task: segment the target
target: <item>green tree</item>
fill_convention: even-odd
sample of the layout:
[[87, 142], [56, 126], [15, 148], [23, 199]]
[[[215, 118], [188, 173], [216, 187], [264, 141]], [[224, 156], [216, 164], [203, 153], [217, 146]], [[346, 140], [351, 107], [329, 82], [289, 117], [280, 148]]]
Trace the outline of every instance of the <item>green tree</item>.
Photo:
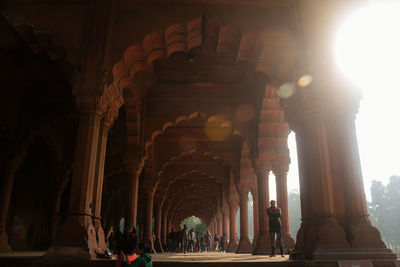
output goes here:
[[300, 194], [298, 190], [294, 190], [289, 193], [288, 198], [289, 214], [290, 230], [292, 234], [294, 239], [296, 240], [296, 237], [299, 227], [300, 229], [301, 217]]
[[205, 233], [207, 229], [207, 227], [205, 223], [199, 218], [194, 216], [191, 216], [182, 221], [181, 225], [180, 223], [181, 228], [183, 228], [183, 225], [186, 224], [188, 229], [189, 230], [194, 229], [195, 232], [200, 232]]
[[399, 222], [400, 214], [400, 176], [391, 176], [390, 181], [386, 187], [380, 181], [373, 181], [371, 188], [371, 202], [368, 203], [368, 207], [372, 224], [378, 228], [381, 233], [382, 239], [390, 246], [400, 246], [400, 226]]

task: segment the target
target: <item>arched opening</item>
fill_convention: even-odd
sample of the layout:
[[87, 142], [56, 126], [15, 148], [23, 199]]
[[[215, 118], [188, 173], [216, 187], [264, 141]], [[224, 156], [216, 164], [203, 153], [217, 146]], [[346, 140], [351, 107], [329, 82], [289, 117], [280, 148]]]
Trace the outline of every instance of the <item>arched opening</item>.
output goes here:
[[37, 137], [28, 148], [28, 153], [24, 162], [18, 170], [15, 175], [8, 216], [8, 234], [10, 246], [15, 250], [44, 250], [48, 249], [51, 243], [51, 234], [53, 225], [52, 218], [54, 207], [54, 198], [55, 194], [54, 185], [54, 171], [51, 167], [52, 157], [43, 140]]
[[254, 228], [254, 217], [253, 200], [253, 196], [251, 192], [249, 192], [248, 195], [248, 217], [249, 235], [249, 239], [251, 243], [253, 242], [254, 238], [255, 229]]
[[183, 225], [186, 225], [189, 232], [192, 228], [196, 233], [206, 233], [207, 229], [207, 224], [200, 218], [195, 216], [191, 216], [185, 219], [180, 223], [180, 227], [183, 228]]
[[241, 210], [240, 212], [240, 207], [238, 207], [236, 219], [237, 225], [237, 230], [236, 228], [237, 236], [237, 240], [239, 240], [240, 234], [240, 214]]
[[301, 205], [300, 201], [299, 180], [297, 150], [295, 133], [291, 132], [288, 137], [288, 144], [291, 162], [289, 166], [289, 170], [287, 178], [288, 196], [289, 220], [290, 230], [293, 238], [296, 242], [297, 233], [300, 227], [301, 221]]

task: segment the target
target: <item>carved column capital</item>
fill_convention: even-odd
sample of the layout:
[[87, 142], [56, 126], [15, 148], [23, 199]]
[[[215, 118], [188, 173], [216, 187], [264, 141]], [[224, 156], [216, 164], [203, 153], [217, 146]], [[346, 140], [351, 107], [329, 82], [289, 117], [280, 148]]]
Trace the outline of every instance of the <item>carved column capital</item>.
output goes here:
[[258, 159], [254, 161], [254, 170], [257, 175], [267, 175], [271, 169], [271, 162], [267, 160], [259, 159]]
[[280, 174], [287, 174], [289, 170], [290, 160], [290, 158], [286, 158], [288, 159], [282, 159], [274, 161], [272, 165], [272, 170], [275, 176], [279, 175]]

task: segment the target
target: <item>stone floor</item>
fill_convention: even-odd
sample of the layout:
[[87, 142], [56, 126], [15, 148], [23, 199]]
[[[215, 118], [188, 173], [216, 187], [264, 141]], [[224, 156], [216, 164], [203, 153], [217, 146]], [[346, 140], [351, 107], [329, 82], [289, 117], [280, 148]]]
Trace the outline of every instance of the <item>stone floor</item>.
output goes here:
[[[251, 266], [258, 267], [272, 267], [277, 266], [284, 267], [314, 267], [318, 266], [329, 267], [342, 267], [337, 261], [297, 261], [289, 260], [288, 256], [282, 257], [255, 256], [248, 254], [218, 253], [159, 253], [157, 254], [152, 254], [153, 262], [153, 267], [175, 267], [179, 266], [196, 267], [232, 267], [230, 266], [239, 267]], [[0, 267], [75, 267], [79, 266], [86, 267], [115, 267], [115, 260], [99, 260], [83, 262], [71, 261], [46, 261], [42, 259], [44, 252], [39, 252], [28, 251], [24, 252], [0, 253]], [[370, 262], [374, 267], [400, 267], [400, 265], [396, 265], [393, 261], [382, 261], [378, 262]], [[364, 265], [356, 265], [356, 266], [363, 267]]]
[[285, 255], [285, 257], [272, 257], [257, 255], [245, 254], [223, 253], [185, 253], [187, 254], [179, 253], [159, 253], [152, 256], [154, 262], [279, 262], [288, 261], [289, 259], [288, 255]]

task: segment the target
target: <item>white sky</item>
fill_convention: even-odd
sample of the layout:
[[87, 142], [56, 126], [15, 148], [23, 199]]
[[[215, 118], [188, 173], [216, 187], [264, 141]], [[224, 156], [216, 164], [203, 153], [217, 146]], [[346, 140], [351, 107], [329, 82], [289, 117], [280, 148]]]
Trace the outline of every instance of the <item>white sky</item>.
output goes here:
[[[366, 197], [370, 201], [370, 188], [372, 180], [379, 180], [386, 185], [391, 175], [400, 175], [400, 36], [399, 32], [400, 26], [400, 4], [394, 1], [392, 5], [387, 3], [383, 5], [379, 4], [372, 5], [365, 9], [356, 12], [344, 22], [343, 26], [338, 32], [338, 42], [336, 46], [336, 52], [339, 68], [357, 84], [363, 90], [363, 96], [359, 113], [357, 117], [356, 124], [359, 147]], [[288, 175], [288, 191], [299, 188], [296, 144], [293, 132], [289, 137], [289, 148], [292, 161]], [[274, 199], [276, 195], [273, 175], [271, 175], [270, 182], [271, 190], [270, 195]]]

